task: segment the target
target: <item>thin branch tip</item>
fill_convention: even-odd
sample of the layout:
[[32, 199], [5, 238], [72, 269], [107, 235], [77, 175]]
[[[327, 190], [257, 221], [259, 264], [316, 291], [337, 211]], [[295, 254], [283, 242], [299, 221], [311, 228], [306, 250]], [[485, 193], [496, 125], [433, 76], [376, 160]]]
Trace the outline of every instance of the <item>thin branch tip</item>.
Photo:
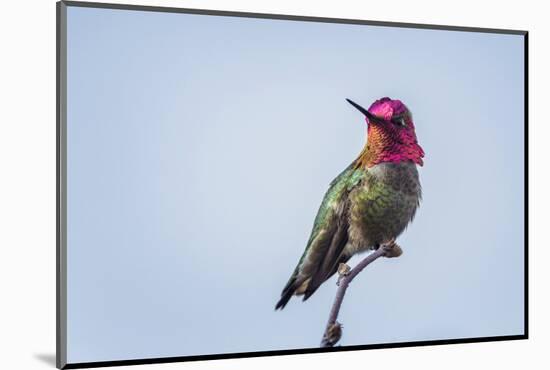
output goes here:
[[341, 263], [338, 267], [337, 289], [335, 298], [330, 312], [328, 321], [321, 341], [321, 347], [332, 347], [341, 339], [342, 333], [342, 324], [336, 321], [347, 289], [352, 280], [366, 267], [380, 257], [394, 258], [402, 255], [402, 249], [395, 243], [395, 239], [390, 241], [382, 245], [376, 250], [368, 255], [352, 269], [346, 263]]

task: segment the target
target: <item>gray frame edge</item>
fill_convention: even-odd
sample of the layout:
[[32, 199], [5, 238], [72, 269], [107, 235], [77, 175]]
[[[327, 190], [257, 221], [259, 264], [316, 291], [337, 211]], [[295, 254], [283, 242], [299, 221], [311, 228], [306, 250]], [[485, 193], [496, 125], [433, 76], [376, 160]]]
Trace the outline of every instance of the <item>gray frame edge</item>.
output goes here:
[[117, 3], [88, 2], [69, 0], [61, 0], [66, 6], [103, 9], [140, 11], [178, 13], [204, 15], [264, 19], [295, 21], [299, 21], [325, 23], [365, 25], [384, 27], [392, 27], [435, 30], [487, 33], [518, 35], [525, 35], [528, 30], [504, 29], [488, 28], [465, 26], [440, 25], [430, 24], [397, 22], [368, 20], [344, 18], [334, 18], [315, 16], [306, 16], [282, 14], [260, 13], [218, 10], [212, 9], [186, 8], [144, 5], [137, 5]]
[[66, 259], [67, 251], [66, 237], [67, 233], [66, 224], [66, 165], [67, 161], [66, 150], [66, 123], [67, 101], [67, 5], [62, 2], [56, 2], [56, 132], [56, 251], [56, 368], [63, 369], [67, 363], [67, 263]]

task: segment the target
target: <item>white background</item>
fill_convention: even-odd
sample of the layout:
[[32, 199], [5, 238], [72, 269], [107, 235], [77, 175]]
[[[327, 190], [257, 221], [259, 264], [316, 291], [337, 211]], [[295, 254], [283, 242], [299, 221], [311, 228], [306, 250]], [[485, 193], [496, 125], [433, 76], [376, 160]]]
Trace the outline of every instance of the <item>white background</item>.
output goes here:
[[[0, 309], [1, 367], [13, 369], [29, 369], [52, 368], [55, 350], [55, 2], [47, 0], [3, 3], [0, 38], [2, 47], [0, 87], [2, 91], [0, 145], [0, 213], [1, 279], [2, 302]], [[526, 29], [530, 31], [530, 187], [531, 206], [530, 215], [530, 340], [523, 341], [395, 349], [327, 354], [305, 355], [157, 365], [146, 367], [161, 369], [246, 369], [292, 367], [299, 366], [326, 369], [356, 365], [374, 368], [397, 368], [422, 366], [427, 369], [462, 369], [466, 367], [510, 369], [519, 367], [540, 368], [548, 366], [544, 355], [549, 343], [547, 252], [544, 243], [544, 209], [549, 205], [544, 190], [548, 187], [545, 140], [549, 132], [544, 101], [550, 62], [548, 52], [548, 24], [542, 6], [543, 2], [525, 1], [508, 4], [496, 1], [458, 1], [448, 2], [426, 1], [400, 1], [368, 3], [363, 1], [269, 1], [259, 2], [239, 0], [241, 1], [141, 1], [136, 4], [272, 13], [500, 28]]]

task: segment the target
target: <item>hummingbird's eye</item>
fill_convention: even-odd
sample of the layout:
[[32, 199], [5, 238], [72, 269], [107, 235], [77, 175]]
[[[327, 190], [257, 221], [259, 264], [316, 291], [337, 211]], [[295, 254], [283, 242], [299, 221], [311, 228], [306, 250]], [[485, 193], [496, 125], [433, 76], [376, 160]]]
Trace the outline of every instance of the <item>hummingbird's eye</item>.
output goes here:
[[401, 114], [401, 116], [392, 117], [391, 122], [399, 126], [406, 126], [406, 123], [404, 118]]

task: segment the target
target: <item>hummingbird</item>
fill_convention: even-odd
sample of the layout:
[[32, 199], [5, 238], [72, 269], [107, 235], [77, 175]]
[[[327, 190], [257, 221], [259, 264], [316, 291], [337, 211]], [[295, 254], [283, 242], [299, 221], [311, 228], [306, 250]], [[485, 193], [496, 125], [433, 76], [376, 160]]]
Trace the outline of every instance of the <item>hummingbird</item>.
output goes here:
[[413, 219], [421, 200], [421, 188], [417, 166], [423, 166], [424, 152], [417, 140], [412, 114], [402, 101], [384, 97], [375, 101], [368, 110], [349, 99], [345, 99], [364, 115], [367, 126], [367, 140], [357, 158], [331, 182], [318, 211], [307, 245], [297, 265], [283, 290], [275, 309], [283, 309], [293, 295], [303, 296], [304, 302], [318, 289], [320, 285], [333, 275], [355, 254], [377, 249], [382, 245], [391, 244], [395, 246], [387, 256], [396, 257], [402, 253], [395, 240]]

